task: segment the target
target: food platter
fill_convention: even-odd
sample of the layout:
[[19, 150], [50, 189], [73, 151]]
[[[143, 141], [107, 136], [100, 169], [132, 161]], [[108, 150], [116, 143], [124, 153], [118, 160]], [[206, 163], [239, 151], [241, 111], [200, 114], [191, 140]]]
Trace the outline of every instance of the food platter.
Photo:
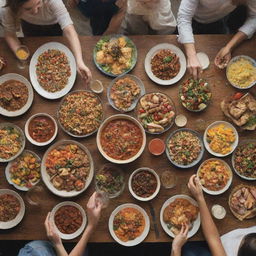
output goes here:
[[[13, 88], [14, 84], [10, 85], [6, 84], [5, 89], [9, 86], [10, 91], [8, 91], [8, 95], [5, 91], [4, 93], [0, 87], [0, 114], [1, 114], [8, 117], [12, 117], [19, 116], [23, 114], [29, 109], [32, 104], [34, 96], [33, 90], [31, 85], [29, 81], [24, 77], [18, 74], [14, 73], [9, 73], [1, 76], [0, 77], [0, 85], [8, 82], [9, 81], [17, 81], [22, 84], [17, 85], [18, 87], [17, 89]], [[23, 103], [19, 102], [22, 106], [14, 110], [8, 110], [2, 106], [1, 101], [1, 99], [6, 100], [4, 99], [8, 99], [9, 105], [8, 103], [8, 107], [12, 107], [9, 104], [15, 100], [17, 105], [17, 99], [20, 101], [26, 94], [26, 98]], [[24, 90], [22, 90], [21, 85], [25, 86], [24, 87]], [[12, 85], [12, 89], [10, 88]]]
[[[162, 226], [162, 227], [167, 234], [173, 238], [175, 237], [175, 235], [168, 227], [164, 220], [163, 213], [164, 215], [164, 211], [169, 204], [174, 202], [177, 199], [184, 199], [188, 200], [191, 204], [197, 207], [198, 207], [198, 205], [196, 201], [192, 198], [186, 195], [175, 195], [165, 201], [161, 209], [160, 214], [160, 222]], [[197, 217], [193, 223], [191, 228], [188, 233], [188, 235], [187, 237], [189, 238], [196, 234], [200, 226], [201, 219], [200, 218], [200, 214], [198, 211]]]
[[14, 227], [19, 224], [22, 220], [24, 216], [25, 212], [25, 205], [23, 200], [21, 196], [16, 192], [12, 190], [8, 189], [0, 189], [0, 197], [2, 197], [4, 195], [9, 195], [17, 199], [19, 203], [19, 210], [16, 216], [12, 220], [6, 221], [0, 221], [0, 229], [9, 229]]
[[[147, 236], [149, 232], [150, 228], [150, 222], [149, 217], [145, 210], [141, 207], [135, 204], [130, 203], [126, 203], [119, 206], [111, 213], [108, 224], [110, 233], [113, 239], [120, 244], [126, 246], [133, 246], [137, 245], [143, 241]], [[145, 222], [143, 232], [142, 230], [141, 234], [134, 239], [126, 241], [123, 241], [119, 238], [118, 237], [113, 229], [114, 221], [115, 216], [122, 210], [126, 209], [127, 208], [131, 208], [137, 210], [143, 217]]]
[[93, 59], [95, 64], [98, 69], [106, 75], [113, 77], [117, 77], [117, 76], [125, 74], [129, 72], [133, 69], [136, 64], [137, 60], [137, 49], [132, 40], [123, 35], [117, 34], [115, 35], [108, 35], [101, 38], [96, 44], [93, 51]]
[[[144, 63], [145, 70], [150, 79], [156, 83], [162, 85], [171, 85], [177, 82], [182, 78], [186, 71], [186, 60], [185, 56], [181, 50], [176, 46], [172, 44], [164, 43], [157, 45], [150, 49], [146, 56]], [[154, 75], [152, 71], [151, 65], [151, 61], [154, 56], [163, 49], [165, 50], [169, 50], [175, 54], [179, 59], [180, 67], [178, 72], [176, 76], [170, 79], [166, 80], [161, 79]]]
[[119, 76], [113, 80], [110, 84], [108, 88], [107, 93], [108, 100], [112, 107], [117, 110], [121, 112], [127, 112], [131, 111], [135, 108], [139, 98], [143, 95], [145, 94], [145, 89], [143, 84], [141, 80], [137, 77], [133, 75], [128, 74], [124, 74], [126, 75]]
[[[86, 190], [90, 184], [93, 178], [94, 172], [94, 165], [93, 160], [89, 151], [84, 145], [78, 142], [71, 140], [63, 140], [57, 142], [47, 149], [43, 157], [41, 165], [41, 173], [42, 179], [49, 190], [54, 194], [61, 197], [72, 197], [76, 196], [80, 194]], [[67, 184], [62, 180], [62, 176], [66, 177], [71, 175], [71, 171], [73, 171], [76, 178], [73, 181], [71, 185]], [[58, 164], [59, 158], [60, 157], [64, 158], [64, 162], [62, 164]], [[53, 161], [50, 159], [54, 158], [55, 154], [57, 154], [57, 158]], [[75, 155], [72, 155], [71, 150], [75, 152]], [[83, 175], [80, 173], [79, 175], [79, 171], [83, 173]], [[66, 153], [67, 159], [65, 156]], [[79, 169], [84, 168], [81, 170]]]
[[[57, 232], [62, 239], [68, 240], [73, 239], [79, 236], [83, 231], [86, 225], [87, 221], [86, 213], [85, 212], [83, 208], [78, 204], [72, 201], [65, 201], [56, 205], [52, 210], [50, 216], [50, 221], [55, 224], [54, 225], [56, 228]], [[71, 221], [73, 222], [69, 223], [68, 222], [69, 226], [76, 225], [80, 224], [80, 227], [76, 227], [76, 231], [71, 233], [65, 233], [60, 231], [56, 222], [55, 216], [62, 207], [70, 207], [65, 209], [66, 211], [58, 214], [63, 215], [57, 217], [59, 218], [63, 217], [65, 221], [64, 223], [65, 225], [65, 222]], [[78, 216], [74, 216], [74, 211], [76, 211], [80, 214]], [[58, 223], [60, 222], [59, 226], [60, 225], [63, 224], [63, 220], [59, 220]]]
[[[30, 62], [29, 71], [30, 79], [33, 86], [37, 93], [43, 97], [49, 99], [57, 99], [62, 97], [68, 93], [71, 89], [72, 88], [76, 78], [76, 62], [74, 57], [71, 51], [64, 45], [60, 43], [56, 42], [51, 42], [43, 45], [39, 47], [33, 55]], [[64, 88], [61, 89], [57, 91], [53, 92], [48, 91], [41, 86], [38, 80], [37, 71], [38, 58], [48, 51], [49, 50], [55, 50], [60, 51], [61, 54], [64, 54], [65, 58], [67, 58], [67, 65], [69, 65], [70, 69], [70, 76], [66, 77], [65, 84]], [[62, 73], [59, 73], [59, 78], [56, 79], [60, 79], [66, 75]], [[58, 67], [58, 65], [52, 65], [58, 68], [57, 72], [61, 72], [62, 68]], [[50, 55], [50, 60], [53, 59]]]

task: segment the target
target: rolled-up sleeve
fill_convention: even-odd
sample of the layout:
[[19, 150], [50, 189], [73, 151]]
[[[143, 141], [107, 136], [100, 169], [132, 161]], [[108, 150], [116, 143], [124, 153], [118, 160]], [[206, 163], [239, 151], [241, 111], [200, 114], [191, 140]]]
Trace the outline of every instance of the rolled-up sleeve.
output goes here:
[[254, 0], [250, 0], [252, 1], [248, 1], [248, 16], [244, 24], [239, 28], [239, 32], [240, 31], [244, 33], [250, 38], [252, 37], [256, 30], [256, 1]]
[[199, 0], [182, 0], [178, 11], [177, 22], [179, 37], [178, 41], [181, 43], [194, 43], [194, 39], [192, 27], [192, 19], [194, 15], [199, 2]]
[[1, 11], [2, 19], [1, 17], [3, 28], [4, 26], [4, 31], [12, 32], [16, 32], [17, 28], [16, 30], [16, 24], [14, 16], [11, 11], [8, 7], [1, 7]]
[[50, 6], [52, 13], [56, 18], [58, 22], [61, 27], [62, 31], [66, 26], [73, 24], [73, 22], [68, 11], [67, 10], [62, 0], [54, 0], [50, 1]]

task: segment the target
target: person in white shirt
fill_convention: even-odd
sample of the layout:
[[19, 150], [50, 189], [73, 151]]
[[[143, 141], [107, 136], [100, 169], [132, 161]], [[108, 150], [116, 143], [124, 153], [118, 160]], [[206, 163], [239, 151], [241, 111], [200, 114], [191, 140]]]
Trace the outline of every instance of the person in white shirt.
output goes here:
[[57, 36], [63, 33], [64, 37], [67, 39], [70, 46], [76, 59], [77, 67], [79, 73], [87, 84], [91, 79], [91, 72], [85, 64], [83, 60], [80, 42], [72, 21], [68, 12], [62, 0], [7, 0], [5, 7], [2, 7], [2, 22], [4, 29], [4, 36], [7, 43], [14, 53], [20, 47], [21, 43], [16, 34], [17, 30], [21, 25], [25, 36]]
[[256, 30], [256, 0], [186, 0], [182, 0], [179, 8], [177, 21], [179, 34], [179, 42], [184, 44], [185, 49], [188, 61], [188, 69], [194, 78], [199, 78], [202, 69], [196, 54], [195, 43], [193, 35], [192, 26], [193, 21], [208, 29], [208, 33], [211, 34], [211, 24], [217, 22], [216, 26], [220, 28], [225, 28], [228, 15], [234, 11], [239, 5], [246, 5], [247, 9], [247, 17], [243, 25], [239, 28], [237, 33], [233, 37], [217, 54], [215, 60], [215, 64], [219, 67], [223, 69], [231, 58], [231, 53], [234, 48], [245, 39], [252, 37]]
[[170, 0], [127, 0], [127, 12], [123, 23], [122, 28], [125, 34], [138, 34], [142, 35], [147, 34], [171, 34], [175, 31], [177, 23], [175, 18], [172, 12]]

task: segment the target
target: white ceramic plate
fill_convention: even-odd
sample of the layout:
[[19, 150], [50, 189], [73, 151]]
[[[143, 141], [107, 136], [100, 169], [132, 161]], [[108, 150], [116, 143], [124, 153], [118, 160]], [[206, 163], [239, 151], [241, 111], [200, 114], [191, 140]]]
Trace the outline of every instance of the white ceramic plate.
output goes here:
[[[73, 197], [78, 195], [85, 191], [90, 184], [93, 178], [94, 172], [94, 165], [93, 160], [89, 151], [84, 145], [78, 142], [71, 140], [62, 140], [57, 142], [50, 147], [48, 149], [45, 153], [42, 160], [41, 167], [41, 177], [45, 184], [52, 193], [58, 196], [67, 198], [69, 197]], [[50, 177], [47, 172], [45, 164], [48, 153], [57, 147], [62, 145], [66, 145], [67, 144], [75, 144], [79, 146], [88, 156], [90, 163], [90, 169], [89, 174], [87, 178], [86, 183], [83, 189], [79, 191], [74, 191], [76, 190], [70, 191], [60, 190], [56, 189], [50, 181]]]
[[[154, 170], [147, 167], [142, 167], [137, 169], [130, 175], [128, 183], [129, 190], [133, 197], [137, 199], [138, 200], [143, 201], [147, 201], [151, 200], [156, 197], [159, 192], [160, 188], [161, 185], [160, 180], [158, 175]], [[151, 196], [147, 197], [143, 197], [139, 196], [133, 191], [132, 186], [132, 179], [135, 174], [143, 170], [147, 171], [151, 173], [155, 176], [157, 182], [157, 186], [155, 191]]]
[[[165, 201], [161, 209], [160, 214], [160, 220], [162, 227], [167, 234], [173, 238], [175, 237], [175, 234], [168, 228], [166, 223], [164, 222], [163, 217], [164, 210], [167, 206], [178, 198], [181, 198], [186, 199], [192, 203], [194, 205], [198, 207], [198, 205], [196, 201], [192, 198], [190, 196], [184, 195], [175, 195]], [[192, 227], [189, 231], [188, 234], [188, 238], [189, 238], [196, 234], [200, 226], [201, 219], [200, 218], [200, 214], [198, 211], [198, 214], [197, 219], [193, 222], [193, 226]]]
[[[9, 162], [5, 169], [5, 172], [6, 178], [9, 184], [13, 185], [16, 189], [23, 191], [28, 191], [30, 188], [22, 186], [20, 186], [14, 183], [11, 179], [11, 177], [10, 170], [12, 166], [18, 159], [17, 157], [16, 159], [11, 161], [12, 162]], [[40, 163], [41, 165], [41, 160], [39, 156], [35, 153], [29, 150], [24, 150], [20, 156], [25, 153], [29, 153], [33, 155]], [[33, 186], [37, 184], [40, 180], [40, 178], [34, 183], [32, 183]], [[39, 173], [40, 171], [40, 166], [39, 168]]]
[[[224, 193], [230, 186], [232, 182], [233, 178], [233, 174], [231, 169], [229, 165], [223, 160], [216, 158], [212, 158], [205, 160], [199, 167], [197, 171], [197, 175], [199, 179], [199, 174], [200, 170], [204, 164], [208, 161], [212, 161], [212, 160], [221, 162], [222, 163], [226, 166], [230, 173], [230, 177], [225, 187], [220, 190], [216, 191], [210, 190], [205, 187], [201, 184], [202, 186], [203, 191], [211, 195], [218, 195]], [[200, 179], [199, 180], [200, 182]]]
[[[145, 70], [150, 79], [156, 83], [162, 85], [171, 85], [177, 82], [182, 78], [186, 71], [186, 59], [184, 54], [181, 50], [181, 49], [176, 46], [172, 44], [164, 43], [157, 45], [150, 49], [146, 56], [144, 63]], [[180, 69], [178, 74], [173, 78], [169, 80], [164, 80], [160, 79], [154, 75], [151, 69], [151, 61], [155, 54], [159, 52], [159, 51], [164, 49], [169, 50], [170, 50], [176, 54], [179, 58], [180, 64]]]
[[[57, 123], [54, 118], [50, 115], [46, 113], [38, 113], [33, 115], [26, 121], [25, 126], [25, 134], [27, 139], [33, 144], [37, 146], [44, 146], [49, 144], [56, 138], [58, 131], [58, 127]], [[30, 135], [29, 133], [29, 129], [28, 129], [30, 121], [37, 116], [45, 116], [51, 119], [53, 122], [55, 126], [55, 131], [53, 135], [48, 141], [42, 142], [35, 141]]]
[[23, 200], [19, 194], [12, 190], [8, 189], [0, 189], [0, 195], [9, 194], [14, 196], [19, 200], [20, 204], [20, 210], [16, 217], [14, 219], [7, 222], [1, 222], [0, 220], [0, 229], [9, 229], [19, 224], [23, 218], [25, 213], [25, 205]]
[[[102, 123], [98, 130], [97, 136], [96, 138], [97, 146], [99, 150], [103, 157], [104, 157], [109, 161], [113, 163], [120, 164], [126, 164], [136, 160], [142, 153], [144, 150], [146, 143], [146, 137], [144, 129], [140, 123], [134, 118], [130, 116], [123, 114], [118, 114], [109, 117]], [[108, 123], [117, 119], [122, 119], [131, 121], [139, 127], [142, 133], [143, 138], [141, 147], [137, 154], [130, 158], [125, 160], [118, 160], [111, 157], [106, 154], [103, 149], [101, 145], [100, 139], [102, 131]]]
[[[39, 47], [33, 55], [31, 59], [29, 69], [30, 79], [32, 84], [34, 88], [37, 92], [39, 94], [43, 97], [49, 99], [56, 99], [62, 97], [68, 93], [71, 89], [72, 88], [75, 81], [76, 75], [76, 62], [74, 57], [71, 51], [64, 45], [60, 43], [56, 42], [51, 42], [43, 45]], [[69, 77], [68, 84], [61, 90], [53, 93], [51, 92], [46, 91], [39, 83], [37, 79], [36, 70], [36, 66], [38, 61], [38, 57], [44, 52], [48, 50], [49, 49], [56, 49], [62, 51], [60, 52], [64, 52], [68, 59], [71, 70], [71, 76]]]
[[[68, 240], [73, 239], [79, 236], [83, 231], [85, 227], [87, 222], [87, 218], [84, 210], [80, 205], [74, 202], [70, 201], [65, 201], [56, 205], [52, 210], [50, 215], [50, 219], [55, 226], [57, 231], [57, 232], [62, 239]], [[54, 218], [55, 214], [58, 210], [58, 209], [63, 206], [73, 206], [75, 207], [81, 212], [82, 216], [83, 219], [82, 224], [79, 229], [75, 232], [71, 234], [65, 234], [59, 231], [56, 225], [55, 225]]]
[[[133, 246], [137, 245], [143, 241], [147, 236], [149, 232], [150, 226], [150, 222], [149, 217], [145, 210], [143, 209], [139, 206], [135, 204], [130, 203], [126, 203], [119, 206], [112, 212], [110, 216], [108, 226], [109, 224], [109, 230], [111, 235], [115, 241], [122, 245], [127, 246]], [[114, 218], [120, 210], [124, 209], [126, 208], [133, 208], [138, 210], [144, 216], [145, 222], [145, 227], [141, 235], [135, 239], [134, 240], [130, 240], [126, 242], [120, 240], [116, 235], [113, 229], [113, 224]]]
[[20, 136], [19, 143], [20, 141], [21, 146], [19, 151], [14, 155], [8, 159], [2, 158], [0, 158], [0, 162], [8, 162], [14, 159], [20, 155], [24, 149], [25, 147], [25, 142], [26, 142], [24, 133], [20, 127], [15, 125], [12, 123], [0, 123], [0, 129], [2, 129], [6, 127], [10, 127], [13, 128], [19, 132]]
[[32, 104], [34, 96], [33, 90], [31, 85], [29, 81], [24, 77], [18, 74], [13, 73], [9, 73], [1, 76], [0, 77], [0, 84], [1, 84], [9, 80], [14, 80], [18, 81], [22, 83], [27, 86], [28, 92], [28, 97], [27, 101], [24, 106], [20, 109], [15, 111], [9, 111], [5, 109], [0, 106], [0, 114], [4, 115], [5, 116], [12, 117], [19, 116], [23, 114], [29, 109]]
[[[223, 121], [215, 121], [207, 127], [204, 133], [204, 135], [203, 139], [205, 147], [209, 153], [215, 156], [220, 157], [224, 157], [230, 154], [234, 151], [238, 144], [239, 140], [239, 136], [234, 126], [231, 124], [227, 122]], [[207, 134], [208, 130], [216, 126], [220, 125], [222, 124], [227, 128], [231, 128], [233, 131], [235, 135], [235, 140], [232, 144], [231, 147], [231, 151], [226, 154], [222, 154], [214, 152], [210, 147], [208, 142], [207, 141]]]

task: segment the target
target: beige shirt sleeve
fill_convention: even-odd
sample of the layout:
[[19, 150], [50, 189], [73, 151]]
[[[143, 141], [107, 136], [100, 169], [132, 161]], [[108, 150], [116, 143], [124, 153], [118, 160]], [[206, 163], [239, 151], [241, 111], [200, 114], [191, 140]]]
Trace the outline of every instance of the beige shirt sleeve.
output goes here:
[[2, 19], [2, 24], [4, 28], [5, 31], [12, 32], [16, 32], [18, 30], [17, 27], [14, 15], [13, 14], [9, 7], [1, 7]]

